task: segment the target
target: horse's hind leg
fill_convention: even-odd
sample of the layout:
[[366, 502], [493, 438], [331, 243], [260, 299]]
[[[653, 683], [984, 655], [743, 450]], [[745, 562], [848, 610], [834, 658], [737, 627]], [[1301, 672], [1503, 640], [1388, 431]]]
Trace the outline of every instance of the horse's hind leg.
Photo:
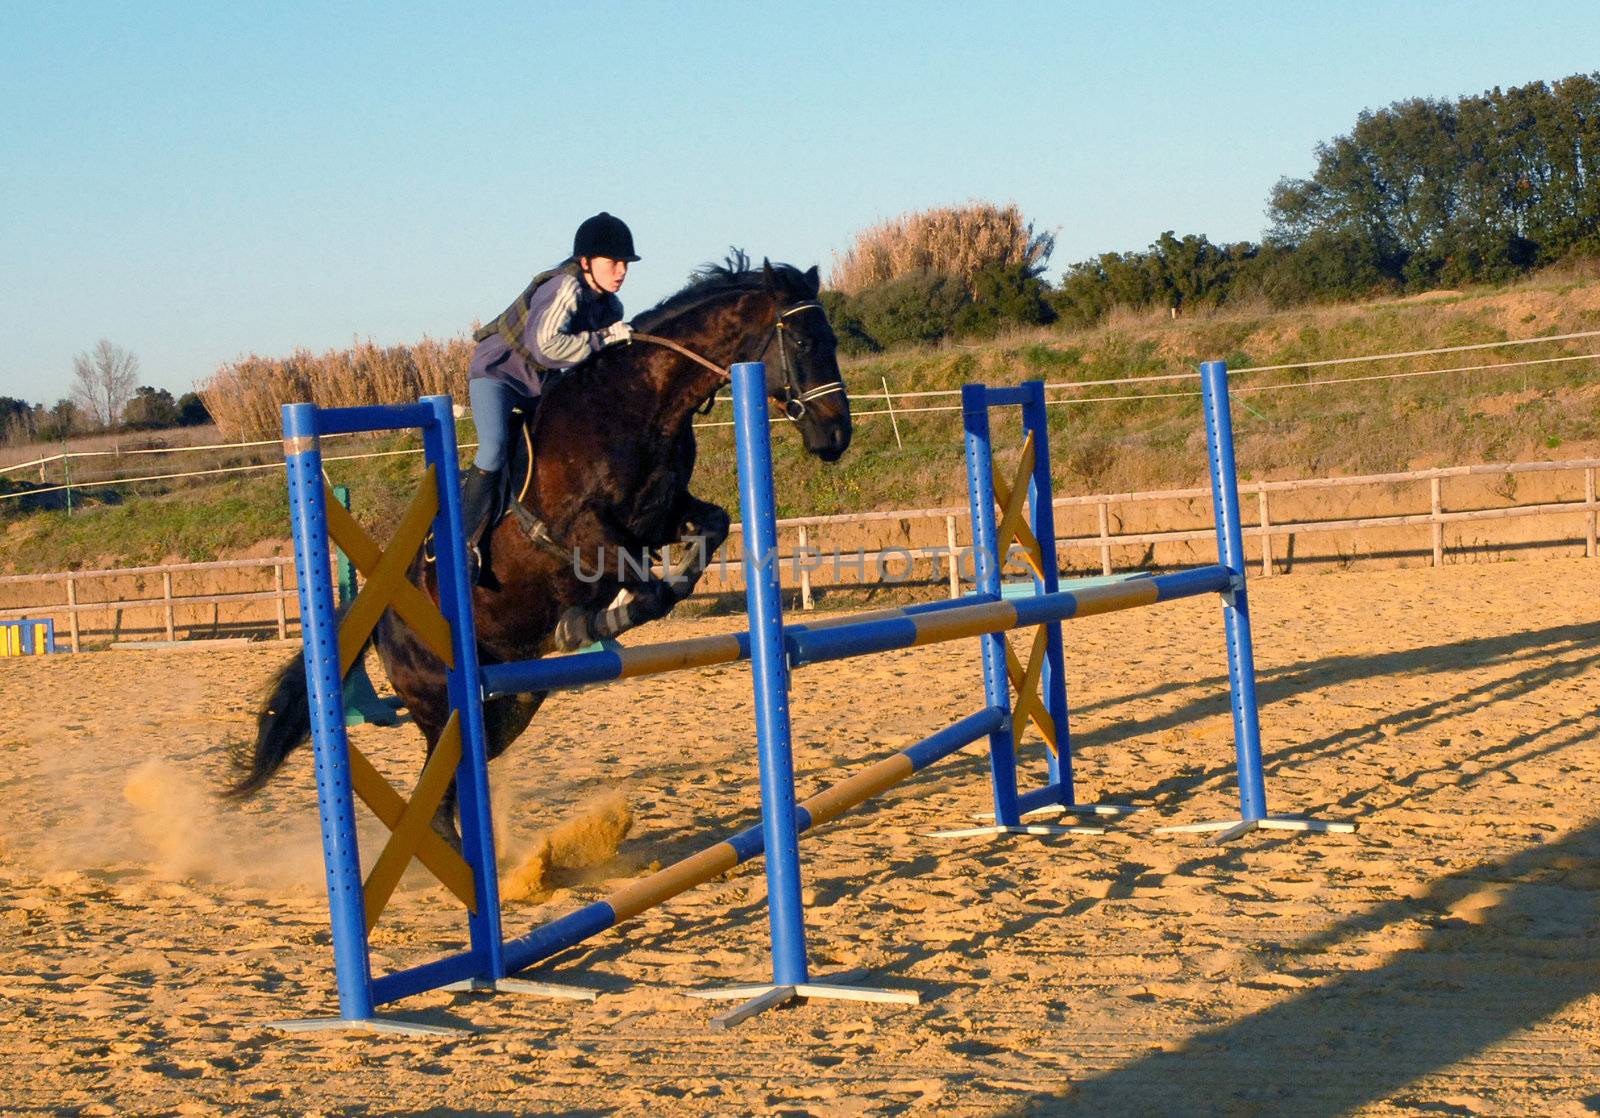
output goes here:
[[[431, 822], [432, 829], [459, 853], [462, 849], [461, 839], [456, 824], [456, 815], [458, 799], [456, 781], [453, 776], [436, 809]], [[448, 714], [441, 710], [419, 710], [413, 706], [412, 713], [414, 720], [423, 733], [427, 742], [426, 757], [431, 759], [448, 720]]]
[[[507, 696], [488, 701], [483, 707], [486, 754], [486, 760], [492, 760], [502, 754], [527, 726], [548, 694], [542, 692], [524, 696]], [[459, 799], [456, 779], [452, 779], [432, 820], [432, 828], [457, 851], [462, 853], [462, 842], [458, 826]], [[443, 728], [441, 724], [437, 733], [430, 733], [428, 753], [430, 757]]]
[[484, 704], [484, 715], [487, 758], [493, 760], [505, 752], [527, 727], [537, 711], [548, 696], [548, 692], [538, 692], [524, 695], [504, 696], [490, 700]]
[[[386, 675], [425, 739], [427, 757], [431, 758], [449, 718], [450, 709], [444, 664], [422, 645], [408, 628], [397, 621], [393, 613], [384, 613], [375, 631], [376, 647]], [[455, 825], [456, 787], [452, 778], [432, 819], [432, 828], [458, 852], [461, 848], [460, 837]], [[420, 582], [413, 568], [413, 581]]]

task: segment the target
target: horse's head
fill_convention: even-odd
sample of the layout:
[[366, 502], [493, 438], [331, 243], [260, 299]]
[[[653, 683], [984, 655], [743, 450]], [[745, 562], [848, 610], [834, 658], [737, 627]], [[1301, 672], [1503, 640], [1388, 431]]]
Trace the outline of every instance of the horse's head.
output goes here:
[[849, 403], [837, 361], [837, 340], [818, 297], [821, 284], [816, 266], [803, 273], [792, 267], [763, 261], [764, 287], [773, 300], [774, 323], [765, 347], [757, 358], [766, 364], [768, 393], [800, 431], [807, 451], [830, 463], [841, 457], [851, 442], [852, 430]]
[[688, 286], [634, 319], [635, 338], [672, 348], [688, 361], [665, 366], [682, 376], [661, 391], [678, 399], [663, 410], [669, 426], [689, 422], [694, 409], [727, 382], [726, 367], [738, 361], [765, 362], [768, 392], [800, 431], [807, 450], [826, 461], [836, 461], [850, 445], [852, 431], [849, 404], [837, 362], [837, 340], [819, 300], [820, 282], [816, 267], [803, 272], [789, 265], [763, 261], [762, 269], [751, 269], [746, 253], [735, 248], [723, 264], [708, 264], [697, 270]]

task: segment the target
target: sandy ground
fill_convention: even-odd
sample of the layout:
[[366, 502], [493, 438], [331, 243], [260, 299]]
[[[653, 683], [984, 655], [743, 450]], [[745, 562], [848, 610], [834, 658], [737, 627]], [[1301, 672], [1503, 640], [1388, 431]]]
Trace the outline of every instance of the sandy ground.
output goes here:
[[[764, 1015], [725, 1035], [707, 1028], [713, 1009], [682, 990], [764, 977], [766, 938], [760, 863], [698, 889], [559, 960], [553, 973], [605, 991], [594, 1003], [435, 993], [390, 1008], [417, 1019], [479, 1030], [454, 1042], [273, 1031], [272, 1021], [336, 1011], [308, 752], [245, 810], [213, 801], [227, 743], [246, 734], [254, 695], [286, 647], [195, 653], [122, 652], [0, 663], [0, 781], [8, 811], [0, 863], [0, 982], [9, 1021], [0, 1055], [0, 1107], [11, 1113], [148, 1114], [621, 1114], [1582, 1114], [1600, 1112], [1600, 768], [1596, 755], [1600, 563], [1563, 561], [1303, 576], [1253, 584], [1270, 806], [1360, 822], [1355, 836], [1250, 836], [1225, 848], [1151, 829], [1236, 811], [1218, 606], [1199, 600], [1070, 624], [1068, 639], [1082, 793], [1150, 807], [1106, 837], [938, 841], [923, 834], [986, 807], [985, 762], [975, 746], [807, 839], [804, 846], [813, 970], [871, 967], [876, 984], [921, 991], [920, 1007], [812, 1003]], [[512, 935], [756, 818], [749, 675], [730, 667], [558, 697], [495, 774], [507, 865], [539, 845], [540, 829], [595, 815], [595, 797], [620, 792], [635, 819], [614, 855], [572, 842], [542, 892], [507, 908]], [[800, 671], [793, 710], [803, 794], [978, 707], [975, 647], [968, 642]], [[416, 871], [407, 877], [373, 940], [381, 969], [426, 960], [464, 935], [454, 905]], [[408, 785], [420, 757], [414, 729], [360, 727], [355, 742]], [[658, 625], [658, 636], [710, 632], [731, 622]], [[370, 860], [382, 827], [364, 830]]]

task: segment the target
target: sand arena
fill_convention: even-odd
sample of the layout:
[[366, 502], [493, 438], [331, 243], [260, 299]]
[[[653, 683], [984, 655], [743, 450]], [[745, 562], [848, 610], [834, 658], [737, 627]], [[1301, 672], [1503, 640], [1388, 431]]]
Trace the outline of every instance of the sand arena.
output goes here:
[[[1209, 598], [1067, 623], [1066, 634], [1082, 794], [1151, 806], [1109, 836], [943, 842], [921, 834], [986, 807], [985, 765], [977, 745], [826, 827], [802, 845], [814, 968], [872, 967], [874, 983], [921, 990], [921, 1007], [806, 1005], [758, 1017], [728, 1038], [705, 1027], [716, 1007], [680, 996], [681, 988], [766, 978], [766, 922], [759, 862], [691, 892], [561, 958], [553, 972], [605, 990], [593, 1004], [431, 993], [389, 1010], [481, 1031], [455, 1042], [273, 1032], [272, 1020], [335, 1011], [309, 750], [244, 810], [214, 801], [228, 743], [247, 734], [256, 693], [286, 647], [200, 652], [121, 652], [0, 663], [0, 777], [10, 818], [0, 854], [0, 974], [12, 1027], [0, 1057], [4, 1109], [88, 1114], [697, 1113], [1040, 1115], [1062, 1113], [1593, 1113], [1600, 1105], [1600, 819], [1596, 754], [1600, 565], [1582, 559], [1300, 576], [1251, 584], [1270, 808], [1359, 821], [1355, 836], [1254, 835], [1220, 850], [1198, 836], [1152, 836], [1154, 824], [1225, 816], [1237, 808], [1217, 605]], [[653, 678], [553, 698], [522, 742], [493, 767], [509, 934], [571, 909], [756, 817], [749, 671], [738, 666]], [[981, 684], [971, 641], [804, 669], [796, 674], [794, 718], [801, 795], [976, 708]], [[373, 936], [378, 966], [422, 960], [463, 935], [454, 905], [414, 869]], [[398, 783], [410, 784], [422, 752], [414, 728], [357, 728], [352, 739]], [[741, 627], [730, 620], [658, 623], [641, 641]]]

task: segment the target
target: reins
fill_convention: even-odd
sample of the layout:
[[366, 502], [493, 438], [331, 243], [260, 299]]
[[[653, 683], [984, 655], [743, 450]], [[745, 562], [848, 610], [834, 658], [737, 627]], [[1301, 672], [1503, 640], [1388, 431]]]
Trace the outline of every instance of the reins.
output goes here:
[[[807, 301], [780, 311], [769, 334], [769, 342], [762, 345], [763, 352], [774, 334], [778, 342], [780, 363], [786, 395], [784, 406], [785, 415], [792, 422], [796, 422], [806, 414], [806, 404], [828, 395], [845, 392], [843, 382], [821, 385], [803, 392], [799, 390], [787, 350], [784, 319], [795, 313], [810, 309], [823, 309], [819, 302]], [[719, 376], [718, 388], [731, 381], [731, 371], [718, 365], [701, 355], [668, 338], [641, 332], [634, 331], [630, 338], [664, 347], [699, 364]], [[702, 409], [695, 409], [702, 414], [708, 413], [715, 400], [715, 388]]]
[[636, 331], [631, 334], [632, 339], [652, 343], [669, 349], [701, 365], [717, 374], [720, 379], [703, 404], [693, 408], [695, 414], [708, 415], [716, 402], [716, 390], [731, 381], [731, 371], [718, 366], [701, 355], [667, 338]]
[[697, 363], [719, 375], [725, 384], [731, 376], [730, 371], [719, 366], [702, 356], [674, 341], [665, 337], [634, 331], [631, 335], [632, 340], [652, 343], [669, 349]]

